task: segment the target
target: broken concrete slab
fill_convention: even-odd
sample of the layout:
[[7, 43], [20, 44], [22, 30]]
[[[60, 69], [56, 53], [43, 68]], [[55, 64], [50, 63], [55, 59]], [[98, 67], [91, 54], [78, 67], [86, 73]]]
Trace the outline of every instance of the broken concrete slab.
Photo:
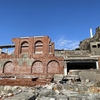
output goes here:
[[87, 70], [88, 71], [85, 70], [79, 73], [81, 81], [83, 80], [84, 81], [88, 79], [90, 80], [88, 81], [95, 81], [96, 77], [96, 72], [91, 71]]
[[63, 78], [63, 74], [54, 74], [54, 81], [57, 82], [61, 81]]

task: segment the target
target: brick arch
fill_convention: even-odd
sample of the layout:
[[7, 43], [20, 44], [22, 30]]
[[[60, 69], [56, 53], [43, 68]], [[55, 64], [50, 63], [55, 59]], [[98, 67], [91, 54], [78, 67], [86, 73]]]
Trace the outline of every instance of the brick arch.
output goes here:
[[23, 41], [21, 44], [20, 54], [21, 53], [28, 53], [29, 43], [27, 41]]
[[60, 71], [59, 65], [60, 66], [58, 62], [55, 60], [50, 61], [47, 65], [47, 73], [53, 73], [54, 74], [55, 73], [59, 73]]
[[34, 73], [43, 73], [43, 65], [41, 61], [35, 61], [34, 63], [33, 61], [31, 72]]
[[4, 64], [3, 69], [3, 73], [14, 73], [14, 65], [12, 61], [8, 61]]
[[39, 40], [38, 39], [35, 43], [34, 49], [34, 53], [37, 54], [42, 54], [43, 52], [43, 42]]

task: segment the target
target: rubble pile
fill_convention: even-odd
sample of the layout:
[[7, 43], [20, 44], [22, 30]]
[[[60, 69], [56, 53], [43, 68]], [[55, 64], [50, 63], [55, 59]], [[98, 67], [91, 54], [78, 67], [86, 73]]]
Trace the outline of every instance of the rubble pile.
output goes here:
[[[46, 85], [40, 85], [38, 84], [34, 86], [29, 87], [27, 86], [0, 86], [0, 100], [100, 100], [100, 80], [96, 80], [99, 78], [96, 78], [96, 73], [97, 71], [83, 71], [79, 73], [81, 81], [73, 80], [71, 79], [67, 80], [63, 79], [63, 77], [60, 75], [55, 75], [54, 78], [55, 78], [53, 82], [45, 84]], [[62, 79], [60, 78], [62, 77]]]
[[11, 87], [13, 86], [8, 86], [0, 87], [1, 89], [2, 90], [0, 95], [1, 99], [2, 100], [100, 100], [100, 87], [94, 87], [95, 82], [90, 82], [87, 80], [84, 82], [80, 82], [82, 83], [78, 82], [72, 83], [71, 81], [65, 82], [67, 83], [62, 84], [58, 82], [57, 83], [53, 83], [47, 84], [43, 86], [39, 85], [37, 85], [33, 87], [27, 87], [15, 86]]

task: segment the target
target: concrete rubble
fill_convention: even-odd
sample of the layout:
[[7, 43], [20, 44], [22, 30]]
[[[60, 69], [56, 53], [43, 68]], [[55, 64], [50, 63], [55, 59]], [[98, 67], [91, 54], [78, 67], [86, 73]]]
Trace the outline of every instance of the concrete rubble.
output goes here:
[[[59, 76], [59, 75], [55, 75], [54, 78], [56, 78], [53, 82], [43, 85], [38, 85], [38, 84], [32, 87], [31, 85], [31, 87], [25, 86], [0, 86], [0, 100], [100, 100], [100, 81], [95, 81], [95, 79], [96, 79], [93, 73], [97, 74], [96, 71], [89, 71], [91, 72], [89, 73], [86, 72], [90, 72], [88, 71], [83, 71], [79, 73], [81, 81], [73, 80], [72, 79], [64, 81], [66, 80], [64, 79], [63, 81], [63, 77], [61, 80], [59, 80], [61, 77], [61, 75]], [[92, 80], [92, 77], [91, 76], [92, 75], [94, 76]], [[88, 76], [87, 75], [87, 74], [92, 74]], [[87, 76], [87, 79], [86, 77], [85, 79], [86, 76]], [[84, 72], [85, 74], [83, 74]], [[58, 77], [59, 77], [60, 77], [59, 79]]]

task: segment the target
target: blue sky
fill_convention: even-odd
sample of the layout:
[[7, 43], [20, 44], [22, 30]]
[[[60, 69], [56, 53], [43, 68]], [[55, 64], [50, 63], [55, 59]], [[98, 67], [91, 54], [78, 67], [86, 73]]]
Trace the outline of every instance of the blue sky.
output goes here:
[[53, 42], [55, 42], [55, 45], [56, 49], [73, 49], [77, 47], [80, 41], [86, 38], [88, 38], [90, 37], [89, 28], [92, 28], [93, 30], [93, 34], [95, 34], [95, 30], [99, 25], [100, 27], [100, 0], [0, 0], [0, 45], [7, 44], [11, 44], [12, 42], [12, 38], [28, 36], [41, 36], [46, 35], [50, 37]]

